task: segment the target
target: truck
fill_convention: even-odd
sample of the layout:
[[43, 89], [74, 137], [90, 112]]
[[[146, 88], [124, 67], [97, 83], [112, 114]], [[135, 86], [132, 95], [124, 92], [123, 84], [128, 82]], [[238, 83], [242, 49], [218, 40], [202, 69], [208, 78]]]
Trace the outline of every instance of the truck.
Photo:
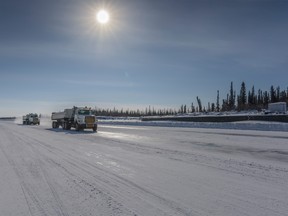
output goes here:
[[93, 115], [91, 108], [83, 107], [78, 107], [74, 106], [73, 108], [65, 109], [61, 112], [53, 112], [51, 116], [52, 124], [52, 128], [59, 128], [60, 125], [64, 130], [69, 130], [74, 127], [76, 131], [78, 131], [86, 129], [92, 129], [95, 133], [97, 130], [97, 125], [98, 121], [95, 115]]
[[31, 113], [27, 114], [22, 117], [23, 123], [23, 125], [40, 125], [40, 119], [36, 113]]
[[268, 110], [273, 113], [286, 113], [287, 111], [287, 103], [285, 102], [278, 102], [276, 103], [269, 103], [268, 106]]

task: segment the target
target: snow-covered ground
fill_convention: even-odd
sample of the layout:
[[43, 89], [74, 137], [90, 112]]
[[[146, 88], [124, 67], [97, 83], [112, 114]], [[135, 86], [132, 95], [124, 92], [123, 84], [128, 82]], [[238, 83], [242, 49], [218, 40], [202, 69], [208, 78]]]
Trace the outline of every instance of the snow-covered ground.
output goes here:
[[[52, 215], [78, 216], [95, 215], [182, 215], [240, 216], [247, 215], [255, 216], [288, 215], [288, 135], [287, 124], [267, 123], [247, 122], [237, 123], [226, 123], [217, 128], [214, 124], [198, 124], [174, 126], [181, 123], [170, 122], [165, 125], [174, 127], [160, 127], [164, 123], [151, 122], [158, 127], [144, 126], [145, 123], [136, 120], [124, 121], [101, 121], [97, 133], [88, 130], [81, 132], [51, 129], [51, 121], [43, 119], [40, 126], [26, 126], [12, 122], [0, 121], [0, 205], [1, 215]], [[283, 128], [277, 132], [272, 130], [279, 127]], [[249, 123], [254, 130], [247, 130]], [[238, 125], [236, 129], [230, 125]]]

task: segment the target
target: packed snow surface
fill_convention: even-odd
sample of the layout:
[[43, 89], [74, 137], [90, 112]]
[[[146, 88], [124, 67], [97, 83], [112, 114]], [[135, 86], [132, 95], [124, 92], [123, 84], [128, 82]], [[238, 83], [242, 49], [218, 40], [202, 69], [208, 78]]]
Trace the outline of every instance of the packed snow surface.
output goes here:
[[8, 215], [19, 216], [27, 215], [36, 216], [68, 216], [109, 215], [151, 215], [232, 216], [241, 216], [245, 215], [258, 216], [278, 216], [288, 215], [288, 132], [222, 129], [210, 128], [166, 127], [159, 127], [128, 125], [118, 125], [107, 122], [99, 125], [97, 134], [89, 130], [80, 132], [57, 129], [52, 129], [50, 125], [42, 122], [40, 126], [28, 126], [0, 120], [0, 214], [4, 216]]

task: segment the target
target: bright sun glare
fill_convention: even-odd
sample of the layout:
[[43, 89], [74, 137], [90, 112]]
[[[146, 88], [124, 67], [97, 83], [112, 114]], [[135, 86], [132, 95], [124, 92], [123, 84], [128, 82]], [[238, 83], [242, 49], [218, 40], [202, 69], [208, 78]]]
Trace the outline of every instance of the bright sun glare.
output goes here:
[[109, 22], [110, 18], [109, 13], [105, 10], [101, 10], [97, 12], [97, 16], [96, 17], [97, 21], [101, 24], [107, 24]]

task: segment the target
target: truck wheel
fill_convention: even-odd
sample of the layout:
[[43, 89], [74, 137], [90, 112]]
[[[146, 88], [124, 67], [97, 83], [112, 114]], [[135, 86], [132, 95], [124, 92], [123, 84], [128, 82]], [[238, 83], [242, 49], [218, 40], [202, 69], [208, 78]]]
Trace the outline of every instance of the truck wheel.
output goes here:
[[64, 122], [64, 128], [62, 129], [66, 130], [69, 130], [69, 123], [68, 122]]
[[70, 125], [68, 122], [67, 127], [66, 129], [69, 130], [71, 129], [71, 123]]
[[97, 130], [97, 125], [93, 127], [93, 131], [96, 132]]
[[57, 122], [52, 122], [52, 128], [53, 128], [56, 129], [54, 128], [59, 128], [59, 126]]
[[80, 127], [78, 123], [76, 123], [75, 128], [76, 131], [80, 131]]

